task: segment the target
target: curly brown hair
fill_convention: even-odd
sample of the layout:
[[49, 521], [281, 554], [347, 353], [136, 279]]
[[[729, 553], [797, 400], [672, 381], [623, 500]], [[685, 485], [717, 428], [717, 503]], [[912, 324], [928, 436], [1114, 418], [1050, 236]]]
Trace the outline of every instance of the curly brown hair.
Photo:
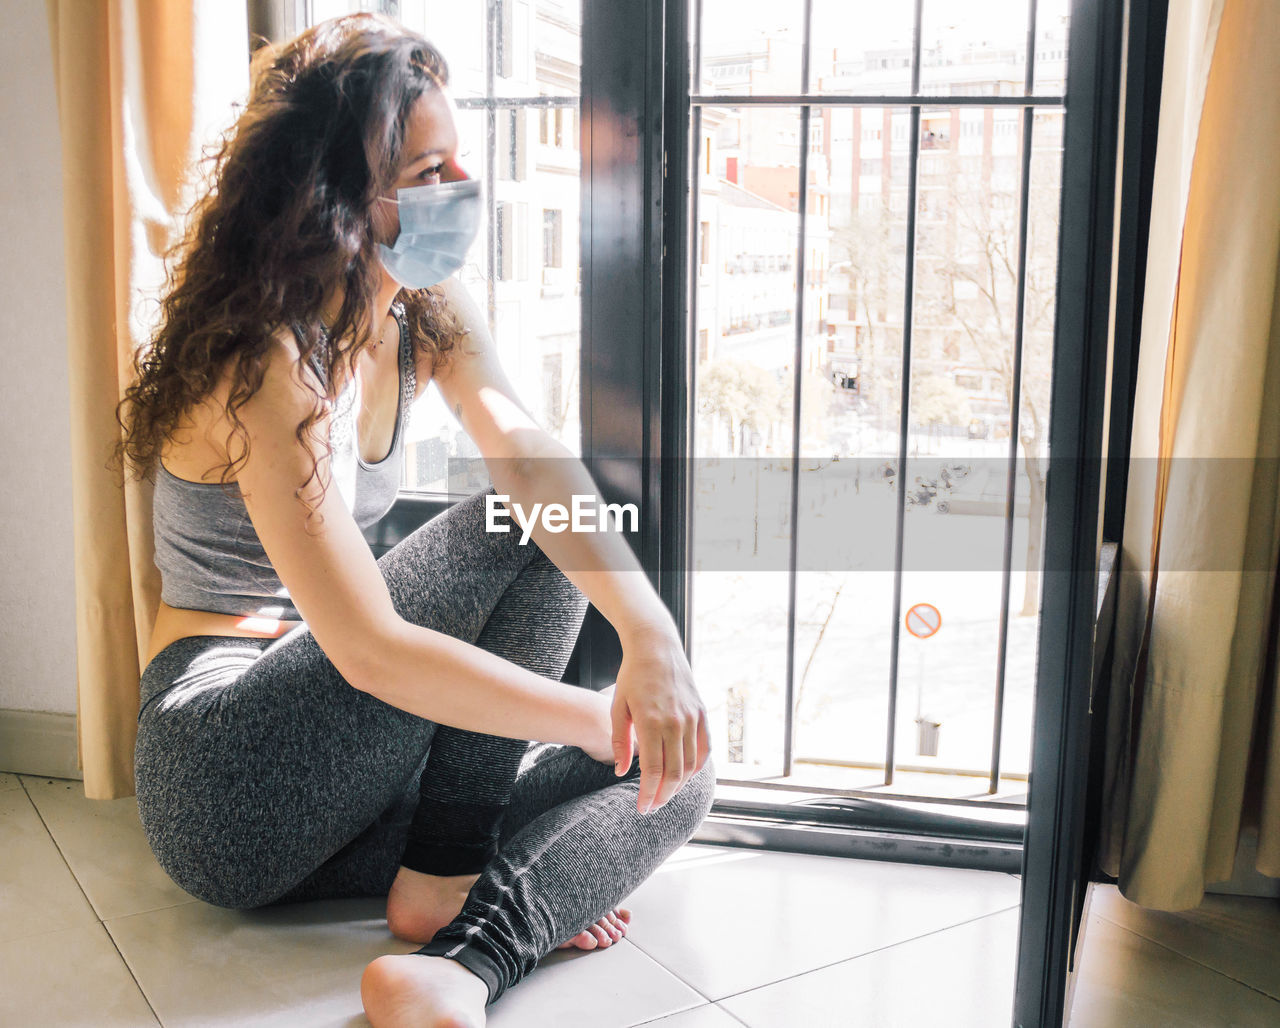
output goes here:
[[[150, 477], [166, 440], [187, 412], [206, 399], [229, 370], [231, 383], [226, 408], [240, 452], [219, 470], [227, 484], [248, 457], [248, 438], [237, 412], [262, 386], [271, 340], [282, 327], [296, 328], [299, 363], [319, 361], [328, 384], [294, 434], [303, 446], [333, 399], [341, 368], [351, 372], [355, 358], [371, 341], [370, 311], [382, 277], [373, 224], [375, 200], [395, 183], [402, 163], [406, 119], [414, 103], [427, 91], [448, 83], [446, 61], [426, 39], [381, 16], [357, 13], [321, 23], [279, 47], [264, 46], [253, 57], [248, 103], [210, 158], [213, 186], [189, 211], [186, 232], [167, 256], [168, 275], [156, 333], [134, 356], [134, 377], [116, 411], [123, 434], [115, 458], [137, 477]], [[415, 348], [430, 358], [433, 370], [444, 364], [462, 330], [436, 291], [401, 290]], [[335, 285], [344, 299], [321, 350], [321, 304]], [[297, 495], [320, 474], [318, 457]]]

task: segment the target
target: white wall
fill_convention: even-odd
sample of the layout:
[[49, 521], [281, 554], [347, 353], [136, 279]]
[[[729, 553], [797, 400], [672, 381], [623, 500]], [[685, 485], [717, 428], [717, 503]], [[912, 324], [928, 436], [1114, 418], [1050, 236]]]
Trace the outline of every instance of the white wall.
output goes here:
[[74, 713], [76, 708], [74, 595], [62, 199], [62, 169], [50, 41], [44, 3], [5, 3], [4, 27], [0, 37], [0, 263], [0, 562], [0, 709]]

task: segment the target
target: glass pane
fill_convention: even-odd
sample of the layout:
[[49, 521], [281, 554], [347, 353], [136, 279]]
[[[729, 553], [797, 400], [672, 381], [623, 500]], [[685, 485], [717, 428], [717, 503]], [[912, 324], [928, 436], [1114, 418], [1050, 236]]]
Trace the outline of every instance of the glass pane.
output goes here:
[[[581, 58], [581, 5], [573, 0], [498, 0], [493, 4], [445, 4], [435, 0], [402, 0], [399, 20], [436, 42], [450, 65], [452, 93], [461, 105], [457, 118], [466, 169], [485, 183], [487, 218], [459, 277], [488, 316], [499, 358], [519, 397], [539, 424], [577, 455], [582, 451], [579, 409], [580, 321], [580, 173], [578, 106]], [[413, 408], [403, 486], [413, 490], [466, 492], [476, 483], [446, 482], [449, 457], [476, 457], [476, 449], [441, 400], [437, 389], [431, 387]], [[555, 97], [554, 107], [536, 101]], [[492, 94], [485, 85], [492, 76]]]
[[483, 4], [449, 5], [447, 16], [442, 17], [440, 0], [400, 0], [400, 12], [398, 18], [405, 26], [421, 33], [441, 51], [448, 65], [450, 91], [455, 99], [484, 96], [486, 56], [485, 8]]
[[939, 108], [922, 111], [917, 208], [917, 247], [904, 536], [903, 613], [921, 601], [940, 611], [942, 627], [926, 639], [905, 631], [900, 634], [897, 739], [901, 761], [983, 774], [989, 771], [994, 712], [1003, 561], [1019, 237], [1018, 164], [1020, 110]]
[[1069, 0], [1037, 0], [1036, 57], [1034, 73], [1034, 92], [1039, 95], [1063, 96], [1066, 91], [1066, 71], [1069, 22]]
[[881, 0], [813, 0], [810, 90], [815, 93], [853, 95], [908, 95], [911, 91], [911, 64], [913, 33], [913, 5], [908, 3], [885, 3]]
[[[943, 626], [926, 640], [900, 630], [895, 755], [899, 766], [989, 774], [994, 725], [1011, 423], [1010, 415], [1019, 239], [1021, 110], [935, 107], [920, 111], [916, 223], [916, 263], [903, 541], [902, 615], [918, 602], [937, 607]], [[795, 653], [797, 778], [853, 787], [868, 784], [866, 767], [884, 763], [888, 702], [901, 386], [903, 279], [911, 119], [908, 109], [819, 109], [824, 145], [810, 155], [810, 201], [806, 228], [805, 367], [802, 389]], [[1022, 437], [1040, 432], [1040, 441], [1030, 441], [1040, 498], [1029, 516], [1025, 458], [1017, 476], [1003, 734], [1004, 772], [1025, 775], [1029, 748], [1039, 576], [1024, 573], [1041, 558], [1028, 544], [1027, 517], [1042, 525], [1043, 452], [1052, 340], [1061, 110], [1037, 113], [1031, 192]], [[833, 764], [847, 768], [843, 780], [833, 779]]]
[[1063, 121], [1063, 109], [1037, 110], [1033, 125], [1027, 253], [1027, 280], [1019, 424], [1019, 474], [1016, 485], [1015, 529], [1011, 576], [1004, 735], [1002, 743], [1002, 766], [1010, 772], [1028, 772], [1030, 764], [1030, 730], [1036, 666], [1043, 559], [1044, 505], [1048, 457], [1049, 412], [1056, 292]]
[[694, 70], [693, 94], [758, 95], [796, 94], [802, 90], [803, 0], [703, 0], [701, 31], [701, 68]]
[[921, 87], [923, 92], [932, 95], [975, 96], [1013, 96], [1025, 94], [1025, 64], [1028, 0], [925, 0], [923, 11]]
[[695, 183], [698, 201], [696, 320], [695, 453], [690, 485], [693, 497], [691, 601], [694, 672], [710, 713], [721, 776], [757, 777], [778, 774], [782, 760], [789, 608], [787, 562], [790, 534], [790, 460], [792, 437], [800, 124], [797, 110], [709, 108], [702, 113], [702, 156]]
[[[796, 774], [809, 781], [823, 772], [822, 764], [884, 765], [887, 722], [895, 525], [893, 481], [883, 471], [897, 459], [900, 401], [909, 111], [889, 108], [826, 108], [813, 111], [823, 126], [821, 151], [809, 153], [810, 199], [806, 222], [805, 363], [801, 395], [802, 457], [798, 479], [797, 615], [794, 675]], [[824, 782], [849, 787], [874, 784], [880, 773], [862, 771]]]
[[[543, 95], [576, 95], [579, 91], [581, 56], [581, 0], [493, 0], [494, 94], [503, 97], [525, 97]], [[473, 7], [483, 11], [484, 4], [451, 5], [448, 17], [453, 17], [454, 6]]]

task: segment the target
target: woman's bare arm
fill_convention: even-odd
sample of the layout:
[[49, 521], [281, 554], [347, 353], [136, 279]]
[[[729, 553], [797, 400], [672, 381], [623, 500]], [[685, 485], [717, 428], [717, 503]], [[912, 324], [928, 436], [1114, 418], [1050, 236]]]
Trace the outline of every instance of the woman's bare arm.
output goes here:
[[443, 724], [499, 736], [577, 745], [601, 761], [611, 761], [608, 698], [550, 681], [464, 641], [405, 621], [398, 615], [374, 557], [333, 481], [322, 495], [315, 480], [304, 491], [316, 511], [308, 523], [307, 509], [294, 492], [311, 475], [312, 459], [299, 444], [294, 430], [312, 407], [314, 393], [299, 366], [293, 339], [283, 336], [276, 340], [262, 387], [238, 413], [251, 441], [248, 456], [236, 476], [251, 518], [266, 553], [318, 643], [349, 684], [396, 707]]
[[[535, 521], [531, 538], [617, 629], [624, 649], [612, 710], [614, 762], [625, 767], [631, 760], [631, 725], [639, 741], [641, 776], [638, 807], [642, 810], [663, 805], [707, 762], [710, 752], [707, 711], [698, 693], [675, 625], [624, 538], [617, 532], [551, 532]], [[524, 509], [556, 503], [570, 508], [574, 494], [600, 499], [585, 464], [538, 425], [519, 400], [498, 361], [488, 329], [477, 306], [460, 283], [451, 278], [442, 284], [447, 302], [469, 333], [436, 377], [438, 388], [483, 456], [497, 493], [508, 495]]]

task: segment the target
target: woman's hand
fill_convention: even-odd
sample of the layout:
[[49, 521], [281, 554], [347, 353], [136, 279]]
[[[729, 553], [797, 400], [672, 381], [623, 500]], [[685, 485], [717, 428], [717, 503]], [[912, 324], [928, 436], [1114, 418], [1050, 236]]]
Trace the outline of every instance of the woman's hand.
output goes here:
[[576, 745], [594, 759], [604, 764], [616, 764], [612, 739], [612, 729], [611, 710], [615, 686], [611, 685], [588, 695], [591, 704], [590, 733], [588, 737]]
[[617, 771], [622, 774], [632, 765], [633, 742], [638, 745], [641, 775], [637, 809], [643, 814], [662, 807], [706, 762], [710, 754], [707, 712], [693, 681], [692, 672], [679, 639], [672, 628], [652, 627], [626, 633], [622, 635], [623, 658], [615, 686], [611, 686], [613, 700], [611, 709], [613, 750]]

